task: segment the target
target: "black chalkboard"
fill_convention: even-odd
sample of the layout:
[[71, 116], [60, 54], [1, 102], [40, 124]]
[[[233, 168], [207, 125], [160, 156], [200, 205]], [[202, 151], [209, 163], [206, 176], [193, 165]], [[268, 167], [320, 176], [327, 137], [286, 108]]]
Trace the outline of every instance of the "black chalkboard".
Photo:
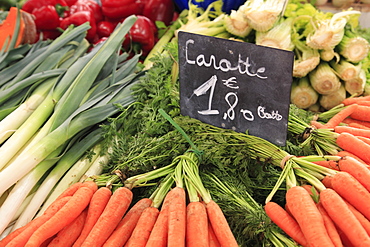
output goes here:
[[292, 73], [294, 58], [293, 52], [268, 47], [260, 46], [250, 43], [236, 41], [184, 32], [179, 32], [178, 37], [179, 60], [180, 100], [181, 114], [191, 117], [215, 126], [240, 132], [247, 132], [251, 135], [257, 136], [280, 146], [285, 146], [286, 142], [289, 111], [291, 83], [293, 79]]

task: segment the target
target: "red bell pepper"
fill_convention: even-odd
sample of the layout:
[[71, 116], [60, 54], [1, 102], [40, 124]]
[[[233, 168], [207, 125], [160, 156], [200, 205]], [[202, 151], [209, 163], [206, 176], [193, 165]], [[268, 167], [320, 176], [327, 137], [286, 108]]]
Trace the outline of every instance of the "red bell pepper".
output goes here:
[[68, 6], [65, 0], [28, 0], [23, 4], [22, 9], [23, 10], [29, 13], [32, 13], [33, 10], [36, 9], [49, 5], [54, 6], [54, 7], [58, 5], [66, 7]]
[[103, 14], [100, 6], [96, 1], [92, 0], [77, 0], [74, 4], [70, 6], [69, 15], [71, 15], [77, 12], [84, 11], [91, 11], [94, 16], [96, 23], [97, 23], [103, 20]]
[[139, 15], [142, 13], [146, 0], [101, 0], [101, 4], [103, 15], [109, 18], [114, 19], [123, 19], [131, 15]]
[[142, 51], [142, 55], [145, 56], [149, 53], [154, 46], [156, 41], [156, 36], [157, 30], [154, 24], [150, 19], [146, 17], [141, 15], [137, 15], [137, 19], [129, 31], [124, 42], [123, 46], [127, 51], [129, 48], [129, 44], [134, 45], [136, 44], [140, 46], [140, 50]]
[[160, 21], [164, 22], [167, 26], [172, 22], [174, 13], [175, 11], [175, 6], [172, 0], [148, 0], [145, 4], [142, 14], [150, 19], [154, 22], [156, 21]]
[[36, 19], [34, 20], [37, 30], [53, 30], [59, 27], [60, 21], [60, 17], [55, 7], [51, 5], [47, 5], [33, 10], [32, 13]]
[[116, 26], [112, 23], [107, 21], [102, 21], [98, 23], [97, 24], [97, 33], [99, 37], [100, 38], [105, 37], [109, 37], [112, 32], [114, 31], [115, 27]]
[[60, 23], [60, 27], [65, 30], [68, 26], [73, 25], [78, 26], [83, 24], [84, 23], [89, 22], [90, 26], [90, 28], [87, 33], [86, 38], [88, 41], [92, 42], [96, 37], [96, 25], [95, 21], [94, 16], [90, 11], [80, 11], [75, 13], [74, 13], [63, 19]]

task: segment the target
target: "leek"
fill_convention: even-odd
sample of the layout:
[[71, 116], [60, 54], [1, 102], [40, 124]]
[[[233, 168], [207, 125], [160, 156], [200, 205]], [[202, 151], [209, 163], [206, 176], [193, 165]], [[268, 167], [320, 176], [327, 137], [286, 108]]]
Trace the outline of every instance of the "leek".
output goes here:
[[224, 19], [224, 23], [226, 31], [235, 36], [243, 38], [249, 35], [252, 30], [252, 26], [251, 28], [248, 23], [241, 11], [231, 10], [230, 14], [225, 16]]
[[343, 84], [341, 84], [338, 90], [330, 94], [322, 95], [321, 96], [319, 100], [320, 105], [326, 110], [329, 110], [338, 105], [342, 103], [342, 102], [346, 97], [346, 90]]
[[292, 30], [291, 25], [292, 27], [292, 20], [293, 19], [289, 18], [284, 20], [279, 21], [276, 25], [266, 32], [256, 31], [256, 42], [254, 42], [258, 45], [271, 47], [279, 49], [287, 50], [291, 51], [294, 49], [294, 45], [292, 41], [291, 34]]
[[250, 27], [257, 31], [265, 32], [272, 28], [278, 20], [283, 13], [285, 7], [286, 1], [284, 0], [249, 0], [239, 7], [238, 11], [241, 11], [246, 19]]
[[344, 36], [345, 27], [351, 15], [359, 15], [362, 13], [358, 11], [342, 11], [344, 12], [335, 13], [331, 18], [319, 19], [314, 22], [315, 30], [307, 35], [306, 40], [307, 45], [315, 49], [332, 49], [338, 45], [342, 40]]
[[319, 95], [313, 88], [310, 83], [308, 77], [304, 77], [297, 80], [294, 80], [292, 84], [291, 92], [290, 97], [291, 103], [302, 109], [306, 109], [310, 107], [316, 103], [318, 101]]
[[333, 69], [331, 68], [327, 62], [321, 61], [321, 63], [317, 66], [315, 70], [311, 71], [308, 76], [311, 84], [314, 89], [320, 94], [330, 94], [335, 92], [340, 88], [341, 84], [339, 78], [335, 73]]

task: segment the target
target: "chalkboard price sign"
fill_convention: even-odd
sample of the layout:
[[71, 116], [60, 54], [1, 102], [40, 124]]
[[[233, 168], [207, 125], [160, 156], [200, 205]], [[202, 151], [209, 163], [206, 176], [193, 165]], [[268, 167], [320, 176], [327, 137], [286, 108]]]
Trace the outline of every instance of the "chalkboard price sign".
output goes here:
[[294, 57], [293, 52], [261, 46], [250, 43], [230, 40], [184, 32], [179, 32], [178, 37], [179, 56], [180, 102], [181, 114], [191, 117], [215, 126], [240, 132], [248, 132], [249, 134], [263, 138], [277, 145], [283, 146], [286, 144], [287, 126], [289, 113], [290, 95]]

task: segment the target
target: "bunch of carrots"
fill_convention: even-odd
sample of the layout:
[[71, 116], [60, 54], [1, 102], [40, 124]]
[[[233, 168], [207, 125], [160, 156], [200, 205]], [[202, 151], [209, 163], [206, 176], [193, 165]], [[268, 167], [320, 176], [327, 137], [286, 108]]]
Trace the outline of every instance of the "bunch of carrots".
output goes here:
[[269, 200], [264, 207], [267, 215], [289, 236], [302, 246], [345, 246], [349, 247], [360, 246], [370, 246], [370, 209], [367, 204], [370, 200], [370, 103], [370, 96], [360, 96], [346, 99], [332, 111], [332, 115], [325, 123], [316, 121], [310, 122], [319, 129], [327, 129], [336, 134], [336, 143], [341, 150], [335, 155], [339, 158], [312, 162], [326, 168], [332, 169], [335, 173], [325, 176], [321, 181], [325, 187], [319, 190], [311, 185], [300, 185], [292, 183], [287, 191], [285, 208]]
[[[120, 246], [131, 247], [172, 246], [176, 247], [195, 246], [200, 247], [223, 246], [238, 247], [236, 240], [220, 207], [210, 196], [203, 186], [198, 173], [198, 156], [192, 152], [188, 152], [175, 159], [173, 163], [167, 166], [144, 174], [136, 175], [125, 180], [124, 185], [119, 187], [114, 186], [107, 186], [99, 187], [96, 181], [88, 180], [76, 183], [67, 188], [42, 214], [23, 226], [13, 231], [0, 241], [0, 247], [20, 246], [31, 247], [59, 246], [106, 247]], [[162, 179], [155, 184], [159, 184], [150, 197], [134, 200], [133, 188], [137, 187], [138, 183], [147, 182], [162, 175]], [[113, 187], [117, 188], [112, 191]]]

